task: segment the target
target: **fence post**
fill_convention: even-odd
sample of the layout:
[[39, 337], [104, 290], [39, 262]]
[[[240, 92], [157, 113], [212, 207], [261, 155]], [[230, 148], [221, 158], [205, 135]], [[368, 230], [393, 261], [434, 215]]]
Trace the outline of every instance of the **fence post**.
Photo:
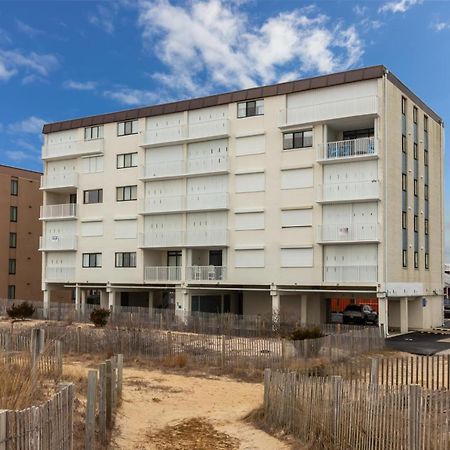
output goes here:
[[281, 354], [283, 366], [284, 368], [286, 365], [286, 361], [287, 357], [286, 350], [286, 340], [283, 338], [282, 337], [281, 344]]
[[78, 326], [76, 329], [77, 341], [77, 353], [80, 353], [80, 343], [81, 335], [80, 337], [81, 331], [81, 327]]
[[88, 372], [87, 402], [86, 408], [85, 443], [85, 450], [91, 450], [95, 449], [95, 422], [96, 402], [97, 380], [97, 370], [91, 368]]
[[63, 372], [62, 346], [62, 342], [60, 340], [56, 340], [55, 343], [55, 353], [57, 368], [57, 373], [59, 377], [61, 377]]
[[226, 348], [225, 341], [225, 337], [223, 334], [221, 337], [221, 368], [223, 369], [225, 366], [225, 352]]
[[172, 341], [172, 335], [171, 331], [168, 331], [167, 334], [168, 352], [169, 355], [171, 356], [173, 352]]
[[7, 448], [7, 410], [0, 410], [0, 450], [6, 450]]
[[331, 435], [334, 436], [335, 441], [337, 448], [339, 445], [338, 436], [340, 435], [339, 430], [339, 422], [341, 418], [341, 408], [342, 386], [342, 377], [338, 376], [331, 376], [332, 388], [332, 428]]
[[379, 359], [377, 358], [371, 358], [371, 367], [370, 380], [370, 384], [374, 385], [378, 385], [379, 379], [378, 375], [379, 371]]
[[118, 404], [120, 404], [122, 400], [123, 377], [123, 354], [118, 354], [117, 357], [117, 392]]
[[115, 411], [117, 404], [117, 376], [116, 372], [117, 366], [117, 357], [114, 355], [111, 359], [111, 384], [112, 412], [113, 415]]
[[420, 437], [419, 430], [421, 411], [421, 404], [420, 399], [422, 390], [420, 385], [408, 385], [408, 396], [409, 400], [408, 407], [408, 450], [419, 450], [420, 446]]
[[111, 394], [112, 390], [112, 365], [111, 360], [106, 360], [105, 365], [106, 363], [106, 388], [105, 392], [106, 396], [106, 426], [110, 429], [112, 425], [112, 398]]
[[100, 440], [102, 444], [105, 444], [107, 435], [106, 432], [106, 421], [107, 423], [106, 414], [106, 404], [107, 400], [106, 393], [106, 363], [99, 364], [99, 430]]
[[271, 369], [269, 368], [265, 368], [267, 369], [264, 369], [264, 413], [265, 417], [268, 414], [269, 402], [270, 380], [271, 378]]

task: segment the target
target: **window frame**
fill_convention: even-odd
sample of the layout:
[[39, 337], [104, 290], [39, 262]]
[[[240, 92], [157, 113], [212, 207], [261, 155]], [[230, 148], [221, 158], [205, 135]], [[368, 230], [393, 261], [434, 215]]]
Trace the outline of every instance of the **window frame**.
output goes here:
[[424, 264], [425, 262], [425, 269], [429, 269], [429, 253], [425, 253]]
[[[116, 187], [116, 202], [136, 201], [137, 199], [137, 185], [128, 185], [126, 186], [120, 186]], [[125, 193], [129, 193], [126, 196]], [[134, 195], [133, 197], [133, 193], [134, 191]]]
[[[283, 150], [291, 150], [311, 148], [313, 147], [313, 128], [309, 129], [300, 130], [285, 132], [282, 134], [282, 138]], [[305, 145], [305, 133], [311, 133], [311, 140], [310, 145]], [[291, 135], [292, 146], [285, 146], [285, 136]], [[296, 141], [297, 142], [301, 141], [301, 145], [296, 145]], [[300, 136], [295, 137], [299, 134]]]
[[115, 267], [118, 268], [136, 268], [137, 266], [137, 253], [135, 252], [116, 252], [115, 255]]
[[414, 232], [418, 232], [419, 230], [419, 225], [418, 216], [416, 213], [414, 216], [413, 227], [414, 225]]
[[17, 248], [17, 233], [15, 232], [10, 232], [9, 235], [9, 248]]
[[429, 220], [430, 219], [426, 218], [424, 220], [424, 233], [427, 237], [429, 234]]
[[406, 249], [403, 249], [402, 252], [402, 267], [405, 268], [408, 266], [408, 253]]
[[19, 180], [16, 178], [11, 178], [11, 190], [10, 195], [13, 196], [18, 196], [18, 190]]
[[[84, 190], [83, 193], [83, 204], [98, 204], [103, 203], [103, 189], [101, 188], [99, 189], [94, 189]], [[97, 201], [87, 201], [87, 194], [89, 197], [89, 193], [94, 193], [92, 192], [97, 192]]]
[[[103, 125], [94, 125], [96, 126], [85, 127], [84, 130], [84, 140], [87, 141], [95, 140], [99, 139], [103, 139]], [[96, 130], [96, 133], [94, 133], [94, 130]]]
[[17, 206], [10, 206], [10, 222], [17, 223], [18, 219], [18, 210]]
[[404, 173], [402, 173], [402, 190], [403, 192], [407, 192], [407, 175]]
[[402, 211], [402, 229], [407, 229], [408, 220], [407, 219], [407, 213], [406, 211]]
[[8, 300], [12, 300], [16, 299], [16, 286], [14, 285], [8, 285], [7, 292], [7, 294]]
[[[264, 98], [258, 98], [260, 99], [249, 100], [247, 101], [237, 102], [237, 119], [242, 118], [260, 116], [264, 115]], [[240, 106], [245, 104], [245, 114], [241, 116], [240, 110]], [[262, 105], [262, 112], [257, 112], [261, 110]], [[250, 105], [254, 103], [254, 107]]]
[[414, 196], [417, 197], [418, 197], [418, 179], [414, 178], [413, 186], [414, 188]]
[[[117, 169], [121, 169], [137, 167], [138, 165], [137, 159], [138, 157], [138, 152], [131, 152], [127, 153], [117, 154], [116, 159], [116, 167]], [[129, 162], [128, 166], [126, 163], [127, 161], [127, 157], [129, 157]], [[121, 158], [122, 160], [122, 164], [118, 163]], [[135, 160], [133, 165], [133, 162], [134, 158]]]
[[[82, 268], [101, 268], [102, 266], [102, 253], [98, 252], [93, 252], [95, 253], [82, 253]], [[85, 264], [85, 260], [86, 256], [88, 261], [88, 265]], [[94, 264], [96, 265], [92, 265], [92, 261]]]
[[[117, 135], [118, 137], [125, 136], [134, 135], [138, 134], [139, 130], [138, 129], [138, 120], [136, 119], [130, 119], [132, 120], [128, 120], [117, 122]], [[123, 133], [121, 130], [122, 125], [123, 127]], [[128, 130], [128, 126], [130, 127]]]
[[414, 268], [417, 269], [418, 269], [419, 265], [419, 255], [418, 251], [414, 251]]
[[8, 275], [16, 275], [17, 263], [15, 258], [10, 258], [8, 261]]

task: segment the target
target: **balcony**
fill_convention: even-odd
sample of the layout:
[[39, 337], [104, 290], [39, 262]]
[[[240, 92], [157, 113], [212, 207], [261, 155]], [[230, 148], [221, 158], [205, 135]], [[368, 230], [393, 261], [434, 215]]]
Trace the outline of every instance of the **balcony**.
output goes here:
[[332, 162], [355, 159], [370, 159], [377, 156], [378, 152], [375, 139], [374, 137], [367, 137], [358, 139], [329, 142], [322, 145], [319, 149], [317, 159], [321, 162]]
[[141, 166], [141, 179], [150, 179], [171, 177], [184, 176], [185, 174], [185, 165], [184, 160], [176, 160], [172, 161], [167, 161], [159, 163], [149, 164]]
[[160, 248], [183, 247], [189, 246], [190, 247], [221, 246], [228, 246], [228, 230], [224, 229], [211, 229], [209, 230], [168, 230], [154, 231], [146, 233], [141, 233], [139, 237], [139, 244], [141, 248]]
[[187, 175], [208, 173], [223, 172], [229, 172], [228, 155], [224, 153], [223, 155], [210, 157], [188, 158], [187, 165]]
[[346, 266], [324, 266], [324, 282], [342, 283], [377, 282], [377, 265], [350, 265]]
[[182, 195], [175, 195], [177, 196], [155, 197], [149, 197], [141, 201], [141, 214], [147, 214], [173, 212], [178, 212], [186, 210], [186, 197]]
[[326, 202], [334, 203], [354, 201], [363, 201], [379, 199], [380, 193], [380, 184], [379, 180], [370, 180], [366, 181], [359, 181], [343, 183], [334, 183], [319, 185], [318, 188], [317, 202], [327, 203]]
[[77, 251], [77, 236], [71, 236], [55, 235], [53, 236], [41, 236], [39, 242], [39, 251]]
[[187, 124], [180, 124], [163, 127], [154, 128], [146, 131], [140, 134], [140, 140], [139, 145], [143, 147], [148, 147], [165, 145], [175, 143], [200, 141], [229, 136], [229, 119], [222, 118], [202, 122]]
[[205, 193], [190, 195], [187, 196], [187, 210], [206, 210], [229, 209], [229, 198], [228, 193], [224, 192], [218, 192], [216, 193]]
[[68, 267], [46, 267], [45, 274], [45, 281], [50, 282], [73, 282], [75, 279], [75, 267], [71, 267], [67, 266]]
[[62, 189], [66, 190], [69, 189], [73, 189], [77, 188], [78, 182], [78, 174], [75, 172], [67, 172], [59, 173], [49, 174], [41, 176], [41, 190]]
[[375, 223], [376, 224], [329, 224], [319, 225], [318, 230], [318, 241], [326, 243], [333, 242], [339, 243], [340, 242], [355, 242], [359, 241], [364, 242], [373, 242], [379, 241], [379, 231], [380, 225]]
[[88, 140], [77, 140], [61, 142], [48, 143], [42, 147], [42, 159], [46, 160], [55, 159], [63, 159], [68, 157], [100, 153], [104, 153], [104, 138]]
[[194, 266], [186, 267], [186, 279], [190, 281], [216, 281], [225, 280], [226, 276], [226, 267], [222, 266], [211, 266]]
[[76, 219], [76, 215], [77, 205], [73, 203], [68, 204], [50, 205], [45, 205], [40, 207], [40, 220], [67, 220]]
[[181, 280], [182, 268], [181, 266], [155, 266], [151, 267], [144, 267], [144, 282], [173, 282]]

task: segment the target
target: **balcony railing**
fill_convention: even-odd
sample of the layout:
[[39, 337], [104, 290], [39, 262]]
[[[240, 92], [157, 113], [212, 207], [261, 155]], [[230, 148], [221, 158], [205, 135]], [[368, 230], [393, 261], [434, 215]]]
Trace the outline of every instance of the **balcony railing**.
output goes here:
[[375, 241], [379, 240], [379, 224], [372, 223], [370, 224], [329, 224], [319, 225], [318, 229], [319, 233], [319, 241], [326, 242], [355, 241]]
[[216, 193], [208, 193], [192, 194], [187, 196], [187, 210], [197, 210], [220, 209], [227, 209], [229, 206], [228, 198], [229, 199], [228, 193], [224, 192], [218, 192]]
[[226, 276], [226, 267], [222, 266], [190, 266], [186, 267], [186, 280], [213, 281], [224, 280]]
[[69, 188], [73, 188], [77, 187], [78, 183], [78, 174], [75, 172], [67, 172], [62, 173], [56, 173], [52, 174], [52, 173], [42, 176], [41, 177], [41, 189], [52, 189]]
[[42, 147], [42, 159], [61, 158], [72, 156], [77, 156], [86, 154], [103, 153], [104, 151], [104, 141], [103, 137], [98, 139], [88, 140], [74, 140], [62, 142], [48, 143]]
[[219, 156], [208, 157], [188, 158], [187, 163], [187, 174], [196, 174], [227, 171], [229, 170], [228, 161], [228, 154], [224, 154]]
[[354, 158], [368, 156], [372, 156], [377, 154], [377, 150], [374, 137], [367, 137], [358, 139], [329, 142], [319, 148], [318, 160], [336, 160], [346, 158]]
[[378, 199], [380, 194], [380, 182], [377, 180], [372, 180], [368, 181], [360, 181], [341, 183], [333, 183], [321, 185], [318, 186], [318, 195], [317, 202], [328, 202], [351, 201], [357, 200]]
[[75, 278], [75, 267], [68, 266], [64, 267], [46, 267], [45, 274], [45, 280], [49, 282], [73, 282]]
[[144, 267], [144, 281], [164, 281], [162, 282], [171, 281], [181, 281], [182, 267], [180, 266], [152, 266], [150, 267]]
[[223, 118], [188, 124], [180, 124], [162, 127], [154, 128], [147, 130], [140, 135], [140, 146], [151, 146], [169, 143], [172, 142], [189, 141], [202, 140], [222, 136], [227, 136], [229, 133], [229, 123], [228, 119]]
[[182, 195], [175, 195], [177, 196], [155, 197], [149, 197], [145, 199], [141, 202], [141, 210], [143, 214], [146, 214], [163, 212], [182, 211], [186, 209], [186, 197]]
[[77, 205], [73, 203], [68, 204], [46, 205], [40, 207], [40, 220], [65, 219], [76, 219], [76, 210]]
[[140, 234], [139, 239], [140, 247], [145, 248], [183, 247], [190, 246], [196, 247], [201, 246], [228, 246], [228, 231], [225, 229], [211, 229], [209, 230], [168, 230], [154, 231]]
[[324, 282], [334, 282], [339, 283], [344, 282], [348, 283], [357, 282], [377, 282], [377, 265], [350, 265], [346, 266], [324, 266]]
[[39, 250], [44, 251], [73, 251], [77, 249], [77, 236], [71, 236], [55, 235], [53, 236], [41, 236], [39, 242]]
[[171, 161], [170, 160], [159, 163], [156, 163], [144, 165], [141, 166], [141, 178], [145, 179], [149, 179], [161, 177], [180, 176], [185, 174], [185, 165], [184, 160], [175, 160]]

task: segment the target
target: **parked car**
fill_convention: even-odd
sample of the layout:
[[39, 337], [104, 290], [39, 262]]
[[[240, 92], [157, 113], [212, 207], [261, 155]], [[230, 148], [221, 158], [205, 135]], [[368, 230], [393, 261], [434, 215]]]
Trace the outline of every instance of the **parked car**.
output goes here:
[[450, 300], [449, 298], [445, 298], [444, 301], [444, 318], [446, 319], [450, 319]]
[[343, 315], [343, 323], [346, 324], [352, 323], [363, 324], [378, 324], [378, 316], [377, 312], [372, 309], [369, 305], [361, 304], [348, 304], [344, 310]]

